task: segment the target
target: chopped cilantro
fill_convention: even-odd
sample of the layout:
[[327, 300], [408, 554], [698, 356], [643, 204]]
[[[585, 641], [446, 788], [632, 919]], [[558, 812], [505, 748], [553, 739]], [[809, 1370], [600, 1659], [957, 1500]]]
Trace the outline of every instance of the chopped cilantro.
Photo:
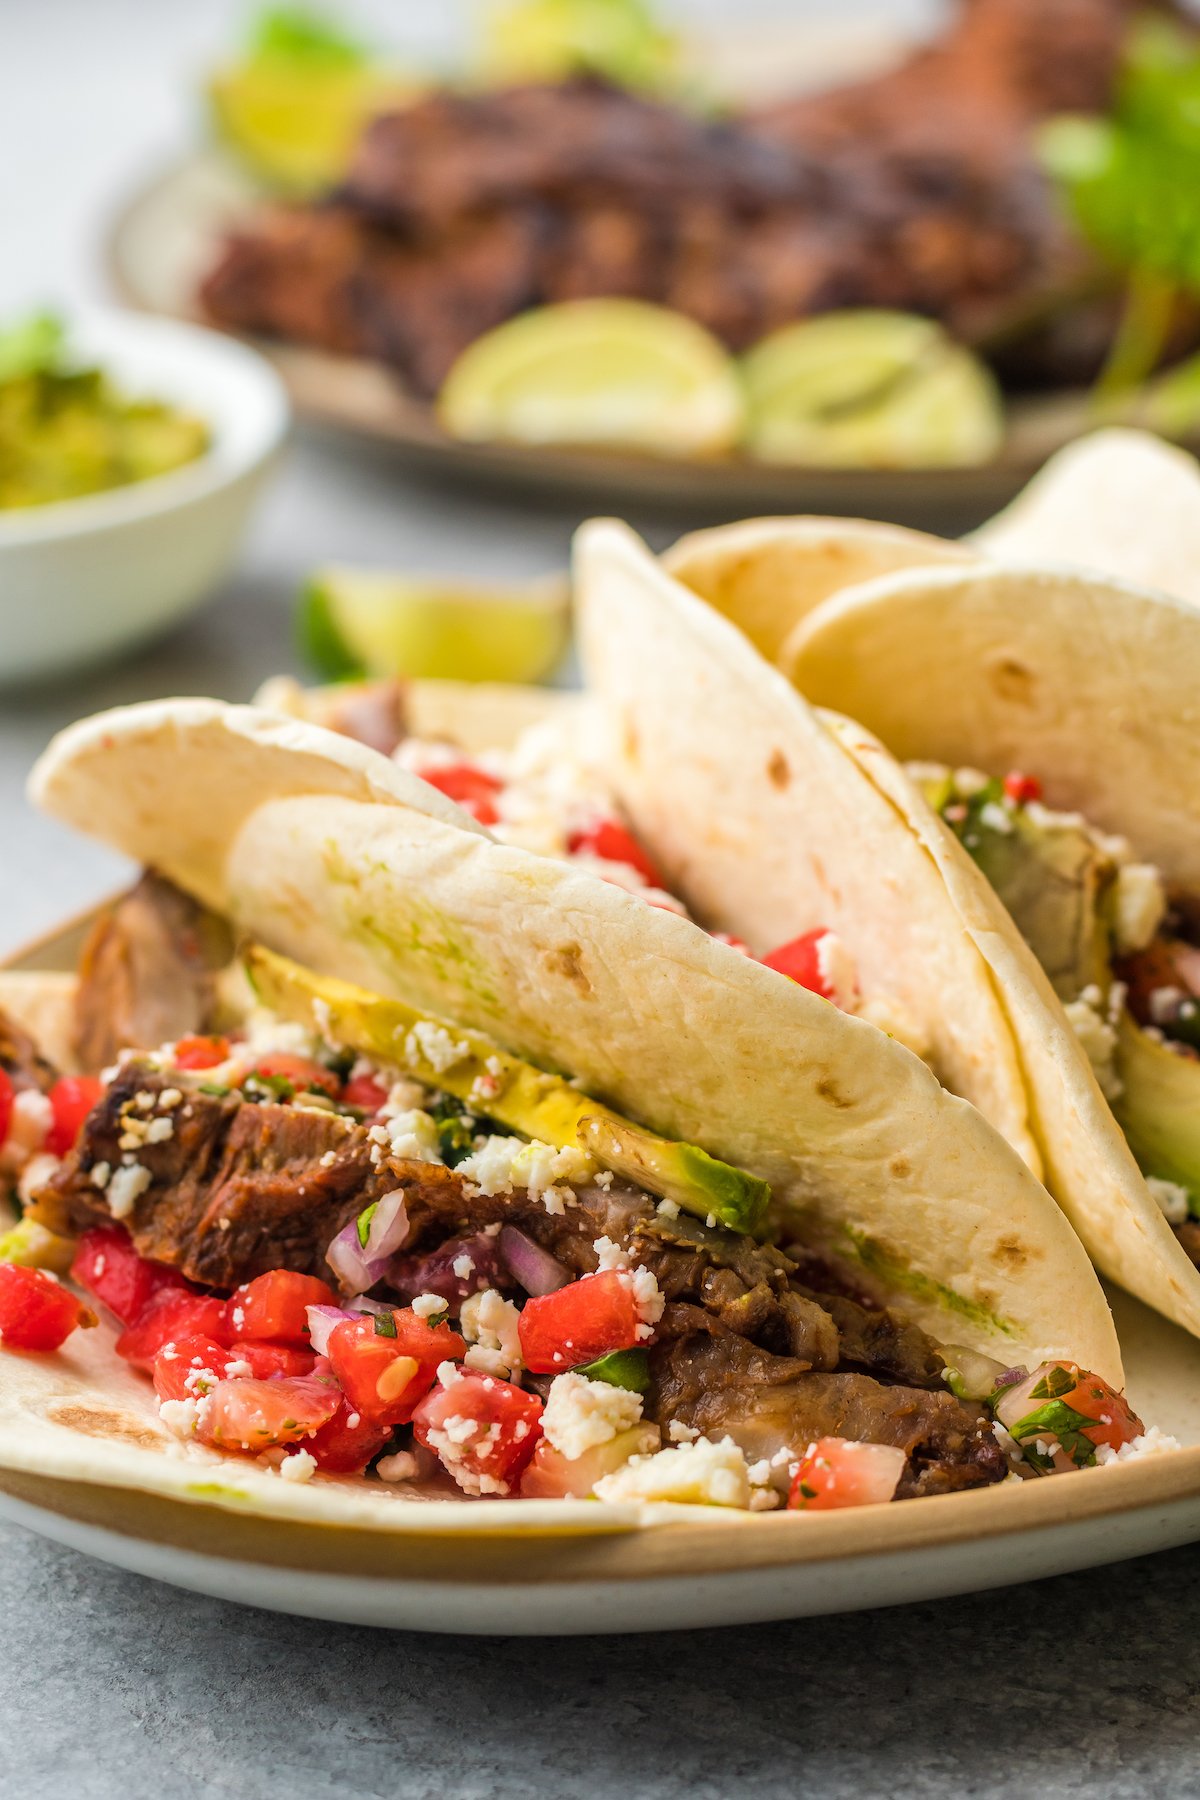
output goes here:
[[1095, 1429], [1096, 1421], [1068, 1406], [1060, 1399], [1052, 1399], [1009, 1428], [1010, 1434], [1020, 1444], [1025, 1455], [1038, 1467], [1045, 1461], [1032, 1447], [1032, 1441], [1040, 1438], [1054, 1439], [1078, 1467], [1090, 1466], [1095, 1463], [1096, 1444], [1085, 1432]]
[[645, 1349], [631, 1348], [626, 1350], [614, 1352], [578, 1368], [576, 1372], [584, 1377], [645, 1395], [650, 1387], [649, 1359]]
[[1052, 1366], [1031, 1390], [1031, 1399], [1060, 1399], [1076, 1387], [1078, 1379], [1076, 1374], [1062, 1367]]
[[295, 1084], [282, 1075], [263, 1074], [255, 1072], [248, 1076], [243, 1084], [243, 1090], [247, 1098], [255, 1101], [270, 1100], [285, 1102], [292, 1100], [297, 1090]]
[[395, 1339], [398, 1335], [395, 1317], [389, 1312], [373, 1315], [374, 1331], [377, 1335]]
[[356, 1232], [360, 1248], [366, 1249], [370, 1233], [372, 1221], [378, 1209], [379, 1201], [370, 1205], [359, 1214], [356, 1221]]
[[226, 1097], [232, 1091], [229, 1086], [215, 1083], [200, 1083], [198, 1089], [200, 1093], [213, 1097]]
[[817, 1490], [808, 1483], [801, 1481], [799, 1489], [800, 1493], [807, 1501], [817, 1497]]

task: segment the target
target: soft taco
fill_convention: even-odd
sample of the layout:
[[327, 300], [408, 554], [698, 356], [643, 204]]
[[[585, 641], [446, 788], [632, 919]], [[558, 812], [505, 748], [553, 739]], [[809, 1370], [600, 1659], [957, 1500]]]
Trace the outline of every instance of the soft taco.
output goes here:
[[[1061, 1164], [1049, 1175], [1101, 1269], [1195, 1332], [1200, 1312], [1200, 971], [1197, 897], [1200, 893], [1200, 699], [1200, 618], [1186, 603], [1119, 583], [1064, 571], [980, 569], [900, 574], [848, 591], [807, 615], [786, 648], [783, 663], [806, 695], [862, 718], [909, 767], [910, 779], [898, 784], [892, 759], [872, 765], [940, 867], [965, 929], [981, 940], [1007, 998], [1037, 1107]], [[1025, 946], [1031, 947], [1087, 1051], [1108, 1104], [1055, 1049], [1043, 986], [1031, 974]], [[999, 932], [978, 882], [963, 880], [962, 847], [1005, 904], [1013, 922]]]
[[[75, 1288], [14, 1262], [0, 1268], [0, 1464], [313, 1519], [407, 1524], [413, 1500], [481, 1495], [529, 1520], [558, 1522], [564, 1497], [603, 1500], [572, 1527], [670, 1500], [755, 1508], [920, 1496], [1106, 1460], [1154, 1443], [1120, 1397], [1120, 1354], [1103, 1294], [1068, 1223], [1006, 1142], [898, 1043], [588, 867], [495, 841], [480, 821], [379, 751], [297, 719], [205, 701], [173, 701], [105, 714], [63, 733], [34, 774], [42, 806], [155, 869], [99, 920], [82, 954], [73, 1051], [91, 1065], [56, 1071], [14, 1017], [0, 1045], [11, 1103], [3, 1153], [25, 1211], [9, 1252], [68, 1257]], [[431, 768], [444, 787], [464, 786], [462, 760]]]

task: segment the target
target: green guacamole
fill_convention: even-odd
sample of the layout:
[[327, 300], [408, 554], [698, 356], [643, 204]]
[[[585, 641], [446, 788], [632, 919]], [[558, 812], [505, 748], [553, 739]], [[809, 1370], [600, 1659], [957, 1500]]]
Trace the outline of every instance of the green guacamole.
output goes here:
[[71, 356], [62, 322], [42, 313], [0, 333], [0, 510], [39, 506], [127, 486], [170, 471], [197, 459], [210, 447], [210, 432], [205, 422], [156, 399], [124, 394], [101, 368], [80, 367]]

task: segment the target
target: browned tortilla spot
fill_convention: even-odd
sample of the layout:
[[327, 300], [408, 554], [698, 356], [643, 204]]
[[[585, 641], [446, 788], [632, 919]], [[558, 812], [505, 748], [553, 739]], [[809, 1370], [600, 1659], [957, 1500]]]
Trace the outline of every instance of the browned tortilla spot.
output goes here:
[[998, 1241], [995, 1248], [995, 1256], [998, 1261], [1009, 1266], [1014, 1272], [1022, 1269], [1029, 1259], [1030, 1247], [1020, 1239], [1013, 1237], [1007, 1237]]
[[848, 1109], [853, 1107], [855, 1103], [853, 1099], [841, 1093], [832, 1078], [822, 1077], [816, 1084], [816, 1092], [819, 1097], [826, 1100], [839, 1109]]
[[51, 1422], [85, 1435], [114, 1440], [152, 1449], [161, 1449], [163, 1442], [162, 1434], [127, 1415], [82, 1404], [69, 1403], [49, 1409], [46, 1416]]
[[912, 1166], [909, 1160], [902, 1155], [896, 1155], [889, 1161], [889, 1171], [896, 1180], [904, 1180], [912, 1174]]
[[1022, 705], [1032, 705], [1035, 698], [1036, 679], [1034, 673], [1023, 664], [1011, 658], [1004, 658], [995, 664], [990, 673], [991, 685], [1001, 698]]
[[776, 788], [785, 788], [789, 785], [791, 777], [790, 767], [784, 754], [776, 748], [772, 753], [768, 762], [767, 769], [768, 778]]
[[573, 942], [559, 947], [546, 957], [547, 966], [551, 972], [561, 976], [585, 993], [591, 993], [591, 984], [582, 966], [582, 949], [578, 943]]

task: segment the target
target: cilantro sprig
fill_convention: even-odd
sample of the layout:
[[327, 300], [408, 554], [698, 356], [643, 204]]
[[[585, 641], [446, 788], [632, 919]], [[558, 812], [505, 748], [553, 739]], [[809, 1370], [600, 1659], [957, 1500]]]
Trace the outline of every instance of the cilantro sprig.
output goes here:
[[[1107, 410], [1127, 401], [1162, 360], [1182, 297], [1200, 295], [1200, 55], [1192, 38], [1164, 21], [1144, 21], [1131, 35], [1110, 116], [1066, 116], [1051, 122], [1040, 135], [1040, 152], [1088, 243], [1125, 279], [1125, 301], [1122, 319], [1096, 389], [1097, 402]], [[1178, 372], [1157, 397], [1156, 404], [1174, 412], [1177, 426], [1190, 403], [1193, 421], [1200, 412], [1200, 365]]]

